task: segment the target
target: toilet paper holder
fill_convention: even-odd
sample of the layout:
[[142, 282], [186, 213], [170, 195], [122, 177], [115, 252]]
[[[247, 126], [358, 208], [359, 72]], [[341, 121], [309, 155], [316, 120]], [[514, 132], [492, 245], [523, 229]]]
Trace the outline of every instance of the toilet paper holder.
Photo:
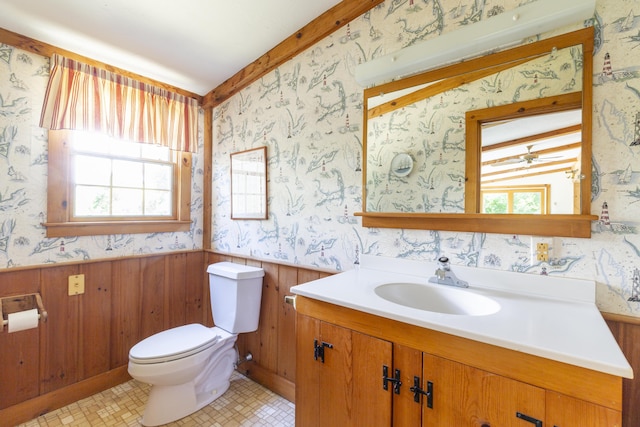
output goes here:
[[45, 322], [48, 316], [47, 312], [44, 308], [41, 296], [38, 292], [37, 293], [29, 294], [5, 297], [0, 298], [0, 317], [2, 320], [2, 327], [8, 325], [8, 316], [9, 314], [27, 310], [36, 309], [38, 310], [38, 314], [39, 320]]

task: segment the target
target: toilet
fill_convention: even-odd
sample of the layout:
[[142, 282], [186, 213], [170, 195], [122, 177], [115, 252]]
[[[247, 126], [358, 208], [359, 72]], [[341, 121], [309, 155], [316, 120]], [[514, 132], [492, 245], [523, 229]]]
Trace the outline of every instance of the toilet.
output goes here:
[[215, 326], [210, 328], [200, 324], [190, 324], [170, 329], [146, 338], [132, 347], [129, 353], [128, 373], [135, 379], [152, 385], [142, 420], [143, 426], [156, 426], [180, 419], [204, 407], [219, 397], [229, 388], [231, 375], [238, 361], [238, 356], [235, 344], [238, 333], [255, 331], [258, 326], [262, 289], [263, 269], [229, 262], [220, 262], [208, 266], [211, 307]]

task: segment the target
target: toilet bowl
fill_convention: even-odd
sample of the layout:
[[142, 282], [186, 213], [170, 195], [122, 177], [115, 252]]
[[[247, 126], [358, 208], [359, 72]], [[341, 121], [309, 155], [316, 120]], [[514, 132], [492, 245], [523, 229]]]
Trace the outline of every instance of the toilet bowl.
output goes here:
[[230, 387], [230, 378], [238, 359], [235, 343], [238, 333], [249, 332], [257, 329], [264, 271], [258, 268], [225, 262], [212, 265], [208, 267], [212, 310], [217, 325], [211, 328], [198, 324], [190, 324], [170, 329], [146, 338], [130, 349], [128, 371], [133, 378], [152, 385], [142, 420], [144, 426], [156, 426], [180, 419], [204, 407], [222, 395]]

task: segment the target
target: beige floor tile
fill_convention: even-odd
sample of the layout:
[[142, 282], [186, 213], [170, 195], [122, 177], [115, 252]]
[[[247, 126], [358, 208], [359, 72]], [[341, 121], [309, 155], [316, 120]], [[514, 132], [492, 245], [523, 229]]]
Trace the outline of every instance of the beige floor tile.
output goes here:
[[[218, 399], [194, 414], [172, 423], [166, 426], [197, 427], [247, 427], [252, 426], [287, 427], [294, 426], [294, 404], [238, 373], [234, 372], [231, 379], [231, 385], [228, 391]], [[139, 427], [149, 389], [148, 385], [132, 380], [20, 425], [19, 427], [64, 427], [87, 426], [95, 427], [116, 426]]]

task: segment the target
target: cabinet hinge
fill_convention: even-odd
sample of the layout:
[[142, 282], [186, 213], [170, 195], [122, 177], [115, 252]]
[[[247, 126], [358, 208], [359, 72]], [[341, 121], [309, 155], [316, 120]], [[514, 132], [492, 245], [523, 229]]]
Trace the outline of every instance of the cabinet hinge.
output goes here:
[[400, 394], [400, 387], [402, 384], [400, 377], [401, 373], [397, 368], [394, 372], [394, 377], [392, 378], [388, 376], [389, 366], [383, 365], [383, 389], [388, 391], [388, 382], [393, 382], [393, 389], [395, 394]]
[[426, 396], [427, 400], [427, 408], [433, 408], [433, 384], [431, 381], [427, 381], [427, 389], [426, 391], [420, 388], [420, 377], [414, 375], [414, 385], [409, 390], [414, 393], [414, 401], [420, 404], [420, 395]]
[[319, 358], [322, 363], [326, 362], [325, 361], [324, 356], [324, 349], [327, 348], [333, 348], [333, 345], [329, 343], [323, 342], [319, 343], [318, 340], [314, 340], [314, 360], [318, 360]]

